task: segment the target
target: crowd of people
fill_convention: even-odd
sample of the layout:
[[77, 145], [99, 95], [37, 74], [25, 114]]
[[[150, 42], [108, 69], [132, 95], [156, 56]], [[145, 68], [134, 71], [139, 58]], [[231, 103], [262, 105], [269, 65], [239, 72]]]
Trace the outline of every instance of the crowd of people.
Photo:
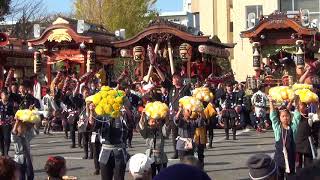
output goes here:
[[[153, 83], [127, 83], [124, 87], [123, 83], [116, 83], [110, 87], [124, 90], [126, 94], [120, 117], [115, 119], [108, 116], [100, 116], [96, 114], [94, 104], [86, 102], [86, 98], [98, 92], [102, 86], [102, 82], [97, 78], [90, 78], [86, 81], [81, 81], [75, 73], [59, 72], [42, 98], [39, 94], [39, 83], [36, 79], [18, 84], [12, 83], [4, 88], [1, 92], [0, 109], [0, 147], [3, 158], [0, 162], [19, 168], [20, 179], [34, 179], [34, 175], [30, 147], [30, 142], [35, 135], [39, 134], [40, 127], [44, 126], [44, 134], [52, 135], [51, 131], [64, 131], [66, 139], [70, 139], [70, 148], [82, 147], [84, 152], [83, 159], [93, 159], [94, 171], [95, 176], [101, 174], [102, 180], [124, 179], [126, 166], [130, 156], [126, 150], [133, 147], [132, 143], [133, 132], [138, 132], [146, 141], [146, 157], [142, 156], [132, 163], [143, 159], [150, 162], [150, 174], [139, 176], [135, 179], [158, 179], [163, 170], [170, 171], [167, 167], [168, 159], [164, 146], [167, 139], [171, 136], [173, 152], [172, 158], [203, 170], [205, 165], [204, 149], [213, 147], [214, 128], [221, 128], [225, 129], [225, 139], [229, 141], [229, 128], [232, 132], [232, 139], [236, 141], [236, 130], [250, 127], [256, 129], [259, 134], [272, 127], [274, 132], [275, 139], [275, 170], [271, 173], [276, 173], [279, 179], [293, 175], [297, 169], [310, 166], [317, 155], [319, 126], [318, 105], [301, 103], [297, 97], [294, 102], [286, 102], [285, 106], [275, 107], [273, 99], [264, 93], [264, 87], [260, 86], [249, 94], [243, 83], [221, 83], [217, 85], [206, 82], [186, 83], [179, 74], [173, 74], [171, 81], [163, 77], [161, 82]], [[179, 99], [185, 96], [191, 95], [192, 90], [202, 86], [210, 89], [214, 97], [210, 103], [214, 106], [216, 112], [215, 116], [208, 118], [202, 113], [192, 117], [192, 112], [179, 107]], [[169, 106], [169, 116], [163, 121], [157, 121], [146, 116], [144, 107], [148, 102], [161, 101]], [[60, 179], [65, 173], [65, 160], [61, 157], [49, 157], [45, 167], [50, 179]], [[15, 120], [15, 112], [20, 109], [33, 109], [38, 108], [43, 120], [35, 124]], [[14, 164], [7, 158], [11, 143], [14, 144]], [[262, 155], [262, 159], [256, 158], [254, 162], [248, 162], [249, 169], [258, 161], [273, 161]], [[15, 177], [16, 171], [6, 173], [10, 174]], [[250, 173], [250, 178], [259, 178]], [[197, 156], [197, 162], [191, 158]], [[142, 171], [138, 169], [131, 174]]]

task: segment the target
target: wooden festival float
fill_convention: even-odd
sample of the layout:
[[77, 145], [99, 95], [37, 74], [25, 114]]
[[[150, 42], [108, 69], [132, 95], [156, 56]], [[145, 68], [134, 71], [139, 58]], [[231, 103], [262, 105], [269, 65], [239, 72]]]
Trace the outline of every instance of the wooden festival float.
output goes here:
[[[247, 77], [247, 84], [250, 88], [254, 88], [259, 82], [269, 87], [277, 85], [292, 85], [292, 83], [297, 82], [312, 84], [319, 84], [318, 72], [320, 61], [314, 57], [318, 52], [320, 44], [320, 37], [317, 29], [308, 19], [308, 15], [305, 11], [295, 14], [288, 14], [276, 11], [268, 16], [262, 16], [256, 26], [246, 31], [241, 32], [241, 38], [249, 38], [253, 48], [253, 67], [256, 73], [254, 77]], [[310, 71], [306, 73], [305, 66], [310, 66]]]
[[0, 84], [0, 88], [3, 88], [5, 85], [5, 77], [7, 77], [9, 73], [11, 77], [12, 78], [7, 78], [6, 86], [9, 86], [14, 78], [15, 80], [20, 82], [24, 79], [29, 78], [34, 75], [33, 74], [33, 53], [29, 51], [27, 47], [26, 42], [20, 39], [11, 37], [5, 33], [0, 33]]
[[233, 74], [223, 74], [221, 69], [214, 60], [216, 58], [222, 58], [227, 61], [230, 54], [227, 48], [233, 48], [235, 44], [226, 44], [214, 41], [207, 36], [199, 35], [199, 31], [195, 31], [195, 30], [157, 17], [149, 26], [135, 36], [130, 39], [112, 42], [112, 44], [117, 50], [117, 55], [129, 59], [130, 66], [135, 68], [134, 72], [135, 80], [149, 82], [151, 80], [155, 83], [159, 82], [160, 74], [165, 74], [166, 79], [176, 72], [180, 73], [186, 79], [196, 79], [202, 81], [208, 78], [209, 81], [213, 83], [217, 83], [233, 79]]
[[37, 74], [44, 73], [46, 77], [49, 85], [52, 80], [52, 76], [59, 70], [57, 66], [60, 65], [65, 70], [72, 70], [72, 72], [76, 72], [78, 76], [82, 76], [94, 72], [99, 69], [102, 69], [107, 72], [111, 71], [113, 63], [112, 54], [112, 46], [110, 42], [115, 40], [115, 35], [109, 32], [100, 25], [90, 24], [80, 20], [76, 20], [62, 17], [59, 17], [48, 27], [44, 31], [38, 38], [29, 40], [28, 42], [29, 48], [34, 48], [34, 73]]

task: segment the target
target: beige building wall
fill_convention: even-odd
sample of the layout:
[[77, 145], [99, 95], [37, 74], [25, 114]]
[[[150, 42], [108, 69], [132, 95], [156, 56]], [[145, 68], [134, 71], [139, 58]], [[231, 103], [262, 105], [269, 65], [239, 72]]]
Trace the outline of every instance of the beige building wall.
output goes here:
[[[246, 30], [246, 6], [257, 5], [262, 5], [262, 14], [267, 15], [279, 9], [279, 0], [192, 0], [191, 8], [193, 12], [199, 12], [200, 20], [200, 30], [206, 35], [217, 35], [223, 43], [236, 43], [235, 48], [230, 50], [232, 56], [230, 57], [232, 68], [235, 73], [236, 80], [240, 81], [244, 81], [248, 75], [254, 75], [255, 73], [252, 67], [252, 48], [251, 44], [248, 39], [243, 39], [240, 37], [240, 33]], [[233, 32], [231, 32], [231, 21], [233, 25]]]
[[231, 43], [233, 39], [232, 38], [232, 34], [230, 31], [230, 25], [231, 13], [230, 8], [232, 4], [232, 0], [192, 0], [191, 8], [192, 12], [199, 12], [200, 20], [200, 30], [206, 35], [211, 35], [209, 36], [217, 35], [220, 39], [223, 42], [227, 42]]
[[217, 1], [215, 0], [192, 0], [191, 3], [191, 8], [192, 12], [199, 12], [200, 25], [200, 29], [205, 35], [209, 35], [212, 36], [216, 33], [214, 28], [215, 26], [215, 19], [214, 21], [215, 14], [214, 1]]
[[246, 30], [246, 6], [255, 5], [262, 5], [262, 14], [266, 15], [270, 14], [279, 8], [278, 0], [233, 0], [233, 11], [232, 13], [234, 17], [233, 26], [234, 34], [233, 38], [233, 42], [237, 44], [234, 49], [234, 57], [231, 61], [232, 68], [235, 73], [236, 80], [240, 81], [244, 81], [248, 75], [254, 75], [255, 73], [252, 66], [253, 62], [252, 61], [252, 45], [247, 38], [243, 39], [239, 36], [241, 32]]

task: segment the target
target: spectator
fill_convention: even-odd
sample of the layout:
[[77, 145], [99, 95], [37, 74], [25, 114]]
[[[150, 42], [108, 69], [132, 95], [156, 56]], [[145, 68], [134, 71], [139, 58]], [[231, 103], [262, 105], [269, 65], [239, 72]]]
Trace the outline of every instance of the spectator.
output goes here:
[[296, 149], [298, 162], [297, 169], [304, 167], [306, 167], [312, 164], [313, 157], [312, 153], [313, 145], [311, 147], [312, 142], [309, 140], [311, 140], [312, 130], [312, 125], [313, 121], [312, 118], [308, 117], [308, 113], [307, 104], [305, 103], [299, 103], [299, 108], [301, 116], [301, 120], [298, 126], [297, 132], [296, 143]]
[[15, 161], [10, 158], [11, 157], [5, 156], [0, 156], [0, 179], [3, 180], [18, 180], [20, 176], [18, 168], [18, 166]]
[[256, 118], [256, 121], [254, 125], [254, 128], [256, 128], [258, 132], [262, 132], [264, 125], [265, 125], [267, 129], [269, 125], [268, 125], [266, 117], [267, 95], [262, 91], [262, 86], [261, 86], [256, 90], [258, 91], [254, 93], [251, 99], [252, 105], [254, 106], [254, 110]]
[[289, 178], [289, 180], [299, 180], [303, 179], [308, 180], [318, 180], [320, 176], [320, 160], [317, 160], [311, 165], [305, 168], [304, 168], [297, 172], [297, 174]]
[[130, 174], [131, 174], [134, 180], [151, 180], [152, 178], [152, 174], [151, 165], [153, 162], [153, 160], [144, 154], [140, 153], [133, 155], [130, 159], [128, 164]]
[[196, 167], [184, 164], [176, 164], [171, 166], [170, 166], [162, 171], [156, 176], [152, 179], [155, 180], [181, 180], [209, 180], [211, 179], [205, 172], [200, 169]]
[[16, 120], [12, 131], [11, 138], [12, 143], [14, 146], [14, 160], [19, 164], [21, 176], [21, 180], [30, 179], [30, 180], [34, 179], [34, 174], [30, 150], [31, 150], [30, 143], [34, 136], [34, 132], [33, 127], [34, 129], [34, 124], [25, 122], [23, 122], [20, 120]]
[[50, 156], [47, 161], [44, 168], [46, 172], [48, 175], [48, 180], [61, 180], [64, 178], [62, 178], [66, 173], [66, 162], [64, 158], [60, 156]]
[[10, 150], [10, 145], [11, 141], [10, 141], [12, 126], [12, 122], [14, 114], [14, 111], [13, 102], [9, 101], [9, 97], [8, 92], [4, 90], [4, 91], [1, 92], [0, 109], [0, 149], [2, 156], [8, 156], [9, 148]]
[[200, 168], [201, 169], [203, 168], [201, 162], [195, 157], [191, 155], [187, 156], [185, 156], [181, 161], [182, 164], [190, 165], [196, 167]]
[[[271, 96], [269, 96], [270, 106], [270, 117], [275, 138], [275, 145], [276, 149], [275, 154], [275, 158], [277, 165], [278, 180], [282, 180], [286, 177], [287, 178], [291, 175], [295, 173], [295, 161], [296, 151], [295, 153], [296, 141], [297, 131], [301, 117], [300, 113], [297, 109], [292, 116], [290, 112], [287, 107], [280, 107], [278, 111], [274, 106], [274, 101]], [[299, 102], [296, 97], [296, 106]], [[293, 102], [290, 102], [288, 107], [290, 107]]]
[[250, 157], [247, 162], [247, 165], [249, 169], [249, 173], [250, 179], [255, 180], [275, 180], [277, 179], [276, 172], [276, 165], [274, 161], [269, 155], [263, 154], [257, 154]]

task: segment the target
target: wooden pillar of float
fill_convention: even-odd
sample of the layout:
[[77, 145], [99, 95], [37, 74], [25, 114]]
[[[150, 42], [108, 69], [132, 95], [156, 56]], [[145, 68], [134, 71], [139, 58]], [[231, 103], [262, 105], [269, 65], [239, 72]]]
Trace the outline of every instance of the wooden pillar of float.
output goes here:
[[171, 74], [173, 75], [175, 73], [175, 69], [173, 59], [173, 52], [172, 47], [170, 41], [168, 41], [168, 49], [170, 64]]

